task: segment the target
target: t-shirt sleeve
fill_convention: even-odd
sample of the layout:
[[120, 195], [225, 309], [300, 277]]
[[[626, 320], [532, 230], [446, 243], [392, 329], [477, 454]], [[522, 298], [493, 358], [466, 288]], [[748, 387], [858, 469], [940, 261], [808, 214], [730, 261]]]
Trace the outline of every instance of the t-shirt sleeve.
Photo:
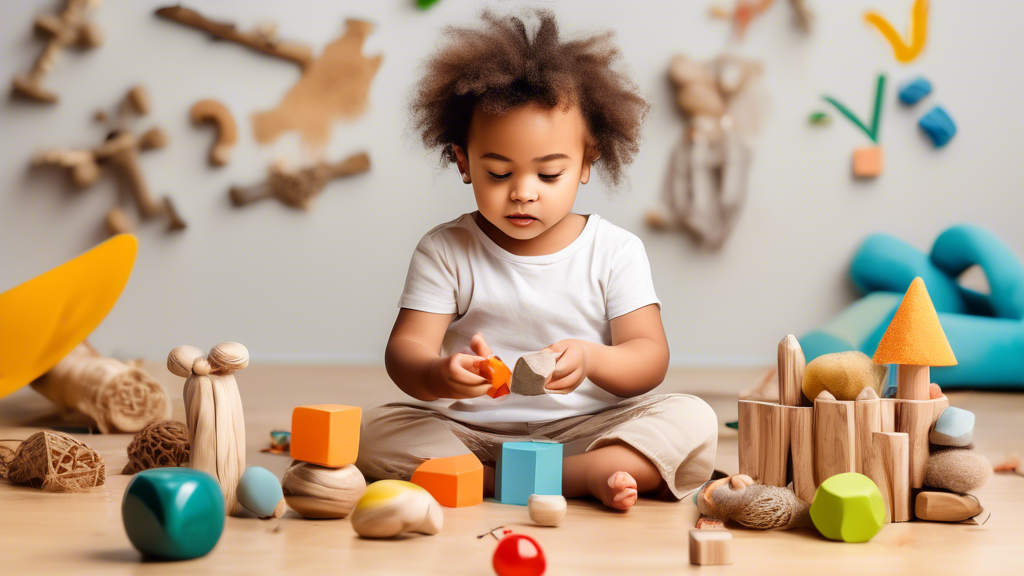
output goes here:
[[422, 238], [415, 250], [410, 263], [403, 292], [398, 304], [400, 308], [407, 308], [426, 312], [444, 314], [457, 312], [458, 285], [456, 276], [450, 262], [445, 257], [444, 252], [437, 244], [433, 236], [428, 234]]
[[606, 293], [606, 301], [607, 319], [610, 320], [651, 304], [662, 305], [655, 292], [649, 261], [642, 241], [634, 237], [623, 246], [613, 257]]

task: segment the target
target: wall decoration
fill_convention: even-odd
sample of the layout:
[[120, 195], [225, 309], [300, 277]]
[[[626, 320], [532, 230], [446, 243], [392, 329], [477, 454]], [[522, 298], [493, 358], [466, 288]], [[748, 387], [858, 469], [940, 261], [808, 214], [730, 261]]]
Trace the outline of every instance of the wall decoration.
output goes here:
[[209, 153], [209, 162], [215, 166], [222, 166], [227, 164], [230, 160], [234, 146], [237, 142], [238, 136], [237, 125], [229, 109], [221, 102], [211, 99], [204, 99], [194, 104], [190, 110], [190, 117], [194, 123], [213, 123], [217, 131], [217, 138]]
[[676, 89], [677, 101], [686, 121], [686, 126], [678, 143], [673, 151], [661, 206], [648, 212], [647, 224], [656, 229], [682, 228], [700, 246], [716, 248], [722, 245], [736, 222], [746, 198], [749, 172], [753, 154], [752, 139], [759, 125], [765, 98], [760, 90], [761, 66], [754, 62], [726, 54], [704, 64], [679, 54], [671, 63], [669, 76]]
[[927, 39], [927, 24], [929, 8], [929, 0], [915, 0], [911, 13], [906, 42], [895, 29], [879, 12], [871, 11], [865, 14], [865, 21], [879, 30], [892, 47], [896, 58], [899, 62], [907, 63], [916, 59], [923, 49]]
[[342, 36], [326, 46], [321, 56], [305, 67], [303, 75], [275, 109], [258, 113], [252, 118], [256, 141], [264, 144], [272, 142], [286, 131], [297, 130], [306, 144], [315, 149], [321, 148], [329, 140], [332, 121], [356, 118], [365, 111], [370, 85], [382, 61], [382, 55], [367, 58], [362, 53], [362, 46], [373, 29], [372, 23], [350, 19]]
[[99, 5], [99, 0], [67, 0], [64, 10], [58, 15], [47, 14], [35, 19], [34, 28], [37, 34], [48, 38], [46, 47], [36, 61], [28, 75], [16, 77], [13, 81], [13, 91], [16, 95], [41, 102], [54, 103], [58, 102], [60, 96], [43, 88], [41, 84], [44, 78], [54, 67], [59, 55], [64, 48], [73, 45], [83, 48], [94, 48], [103, 44], [103, 31], [95, 24], [87, 20], [91, 8]]
[[159, 8], [154, 12], [158, 16], [209, 33], [216, 39], [222, 39], [244, 45], [261, 52], [296, 63], [303, 69], [313, 62], [312, 50], [308, 45], [282, 40], [277, 36], [276, 27], [271, 24], [265, 25], [252, 32], [240, 32], [234, 24], [210, 20], [193, 10], [178, 5]]
[[[146, 115], [150, 109], [148, 94], [142, 86], [137, 86], [129, 91], [118, 112], [116, 124], [103, 143], [92, 149], [52, 149], [39, 154], [33, 160], [34, 166], [54, 166], [69, 169], [74, 186], [81, 188], [88, 187], [100, 178], [103, 166], [109, 166], [127, 187], [136, 202], [140, 217], [144, 220], [165, 216], [170, 231], [183, 230], [186, 226], [168, 196], [159, 201], [154, 198], [142, 171], [138, 156], [139, 152], [162, 148], [166, 145], [166, 135], [159, 127], [153, 127], [138, 137], [126, 128], [127, 114]], [[117, 205], [107, 213], [106, 225], [111, 234], [130, 232], [133, 227], [130, 219]], [[107, 116], [98, 112], [97, 119], [106, 121]]]
[[825, 100], [831, 104], [845, 117], [866, 134], [875, 146], [855, 149], [853, 159], [853, 172], [856, 177], [865, 178], [872, 178], [878, 176], [883, 170], [883, 157], [882, 148], [878, 145], [880, 134], [880, 127], [886, 78], [884, 74], [879, 74], [876, 84], [875, 100], [871, 118], [870, 126], [861, 120], [847, 107], [836, 99], [830, 96], [822, 96]]
[[290, 170], [279, 164], [271, 167], [268, 179], [258, 185], [247, 187], [231, 187], [230, 196], [235, 206], [243, 206], [266, 198], [275, 197], [283, 203], [296, 208], [308, 209], [312, 200], [319, 195], [331, 180], [368, 171], [371, 165], [367, 153], [358, 153], [336, 163], [321, 162], [315, 165], [298, 170]]
[[[710, 13], [713, 17], [732, 20], [734, 38], [742, 40], [751, 22], [772, 6], [775, 0], [737, 0], [734, 7], [730, 9], [720, 5], [713, 6]], [[790, 0], [797, 26], [805, 33], [810, 31], [813, 15], [806, 4], [806, 0]]]

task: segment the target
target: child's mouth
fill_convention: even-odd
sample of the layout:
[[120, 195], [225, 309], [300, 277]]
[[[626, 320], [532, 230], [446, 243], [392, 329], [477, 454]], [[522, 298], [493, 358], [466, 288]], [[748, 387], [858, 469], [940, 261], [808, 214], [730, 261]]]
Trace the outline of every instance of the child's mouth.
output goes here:
[[537, 220], [535, 217], [528, 215], [516, 213], [507, 217], [509, 221], [510, 221], [517, 226], [523, 227], [528, 226]]

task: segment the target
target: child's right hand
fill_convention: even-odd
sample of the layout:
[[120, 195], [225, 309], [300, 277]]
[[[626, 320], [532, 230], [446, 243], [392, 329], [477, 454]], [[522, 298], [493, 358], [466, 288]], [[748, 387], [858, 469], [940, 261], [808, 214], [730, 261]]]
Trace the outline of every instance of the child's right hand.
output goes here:
[[485, 395], [491, 388], [490, 382], [480, 374], [479, 364], [491, 356], [492, 352], [484, 340], [482, 335], [478, 333], [472, 339], [470, 345], [473, 354], [455, 353], [447, 357], [440, 358], [431, 365], [431, 381], [433, 388], [432, 393], [439, 398], [462, 399], [474, 398]]

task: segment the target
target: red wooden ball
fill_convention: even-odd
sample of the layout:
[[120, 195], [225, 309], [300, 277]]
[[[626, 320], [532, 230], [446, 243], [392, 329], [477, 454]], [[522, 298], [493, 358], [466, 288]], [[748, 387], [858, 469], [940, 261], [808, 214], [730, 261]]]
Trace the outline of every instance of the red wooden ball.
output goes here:
[[546, 561], [543, 550], [538, 542], [528, 535], [520, 534], [509, 534], [498, 543], [493, 558], [493, 567], [498, 576], [540, 576], [544, 574], [546, 569]]

